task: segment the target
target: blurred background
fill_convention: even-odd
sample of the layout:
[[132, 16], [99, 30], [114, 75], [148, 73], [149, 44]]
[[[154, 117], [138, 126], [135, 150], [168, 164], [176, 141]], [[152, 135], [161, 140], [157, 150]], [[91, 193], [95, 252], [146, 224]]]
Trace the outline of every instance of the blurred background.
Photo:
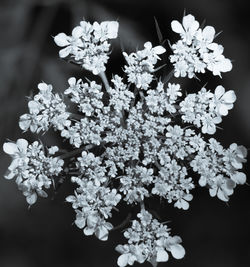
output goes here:
[[[113, 42], [113, 52], [107, 73], [110, 78], [112, 73], [121, 73], [124, 61], [121, 55], [121, 42], [127, 52], [143, 47], [144, 42], [150, 40], [155, 45], [159, 44], [153, 20], [156, 16], [164, 37], [172, 42], [176, 41], [177, 36], [171, 32], [170, 23], [173, 19], [181, 20], [184, 11], [191, 13], [201, 22], [205, 19], [207, 24], [214, 26], [217, 32], [224, 30], [217, 41], [225, 46], [225, 56], [233, 60], [233, 72], [224, 74], [222, 79], [208, 75], [199, 76], [201, 81], [180, 81], [187, 90], [198, 89], [207, 82], [207, 88], [212, 89], [219, 84], [236, 91], [237, 99], [235, 107], [222, 122], [223, 130], [217, 130], [216, 137], [225, 147], [234, 142], [250, 147], [250, 57], [249, 48], [250, 36], [248, 24], [249, 18], [249, 10], [246, 5], [248, 1], [224, 0], [176, 1], [156, 0], [152, 1], [142, 0], [133, 1], [121, 0], [0, 0], [0, 29], [1, 33], [0, 54], [0, 147], [8, 139], [15, 140], [23, 135], [17, 125], [19, 116], [28, 110], [26, 97], [36, 91], [37, 83], [44, 81], [52, 84], [57, 91], [64, 91], [67, 86], [67, 80], [72, 74], [80, 78], [85, 74], [75, 66], [66, 63], [58, 58], [58, 49], [51, 38], [61, 31], [70, 34], [72, 29], [83, 17], [88, 21], [120, 20], [119, 39]], [[17, 189], [14, 181], [6, 181], [3, 176], [11, 160], [0, 150], [0, 267], [7, 267], [70, 267], [114, 267], [119, 254], [114, 251], [115, 246], [124, 241], [120, 232], [112, 232], [108, 242], [102, 242], [93, 237], [85, 237], [73, 223], [74, 213], [71, 207], [63, 201], [73, 189], [69, 182], [65, 183], [57, 194], [46, 199], [40, 199], [29, 211], [25, 199]], [[172, 260], [158, 266], [181, 267], [250, 267], [250, 186], [238, 186], [228, 205], [217, 199], [211, 199], [206, 189], [195, 190], [191, 207], [188, 212], [178, 210], [166, 205], [158, 209], [163, 221], [170, 220], [171, 233], [180, 235], [183, 239], [183, 244], [186, 249], [186, 257], [182, 260], [176, 261]], [[58, 142], [58, 135], [45, 136], [46, 143], [50, 145]], [[127, 210], [115, 215], [115, 224], [121, 222], [126, 216]], [[33, 140], [37, 137], [25, 133], [24, 137]], [[244, 167], [249, 175], [249, 163]]]

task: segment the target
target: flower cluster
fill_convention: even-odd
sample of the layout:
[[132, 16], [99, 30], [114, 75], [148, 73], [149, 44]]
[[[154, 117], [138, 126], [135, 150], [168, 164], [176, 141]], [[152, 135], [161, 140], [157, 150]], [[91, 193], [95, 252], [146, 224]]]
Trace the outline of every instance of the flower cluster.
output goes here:
[[8, 168], [8, 174], [4, 177], [7, 179], [11, 179], [16, 178], [16, 182], [18, 186], [19, 190], [21, 190], [26, 198], [26, 201], [31, 205], [35, 203], [37, 199], [37, 195], [43, 197], [47, 197], [47, 193], [43, 190], [50, 188], [52, 181], [53, 177], [57, 176], [61, 173], [63, 164], [64, 164], [63, 160], [56, 157], [52, 157], [49, 155], [54, 155], [58, 151], [58, 147], [55, 146], [48, 149], [48, 156], [46, 156], [43, 146], [36, 141], [29, 145], [26, 139], [18, 139], [16, 143], [10, 142], [4, 144], [3, 149], [5, 153], [9, 154], [13, 158], [12, 162]]
[[[121, 253], [117, 263], [120, 267], [148, 261], [155, 267], [160, 262], [167, 262], [170, 254], [177, 259], [184, 258], [185, 252], [179, 236], [170, 236], [170, 230], [165, 224], [158, 221], [146, 210], [151, 197], [168, 203], [179, 209], [188, 210], [193, 197], [192, 192], [195, 186], [207, 187], [211, 197], [217, 196], [221, 201], [228, 201], [236, 186], [246, 184], [246, 176], [242, 170], [247, 156], [246, 148], [235, 143], [224, 149], [218, 141], [208, 137], [216, 132], [216, 127], [234, 106], [236, 96], [233, 90], [227, 90], [221, 85], [217, 86], [213, 92], [205, 88], [193, 93], [185, 92], [179, 84], [170, 82], [172, 75], [192, 78], [197, 73], [211, 70], [215, 76], [232, 68], [231, 62], [222, 55], [223, 47], [214, 43], [215, 31], [213, 27], [199, 28], [199, 24], [191, 14], [183, 17], [183, 26], [176, 20], [171, 25], [173, 30], [181, 35], [181, 40], [171, 46], [174, 54], [169, 57], [175, 69], [166, 77], [156, 77], [157, 72], [162, 66], [155, 68], [160, 56], [166, 51], [162, 44], [154, 47], [151, 42], [144, 43], [144, 49], [130, 54], [123, 53], [127, 63], [124, 68], [125, 76], [113, 75], [110, 84], [104, 70], [109, 56], [110, 46], [109, 40], [117, 37], [118, 22], [112, 21], [91, 24], [85, 21], [73, 29], [71, 37], [61, 32], [54, 39], [57, 45], [64, 48], [59, 52], [60, 57], [71, 57], [73, 61], [103, 79], [98, 84], [95, 80], [68, 78], [68, 85], [62, 97], [57, 93], [52, 92], [52, 86], [41, 82], [38, 86], [39, 91], [28, 103], [29, 113], [20, 116], [19, 126], [24, 131], [29, 130], [33, 133], [46, 132], [51, 128], [58, 132], [64, 141], [68, 142], [72, 149], [45, 148], [37, 141], [29, 145], [25, 139], [18, 139], [16, 143], [6, 142], [2, 149], [13, 158], [5, 179], [16, 178], [16, 182], [30, 205], [35, 203], [38, 195], [45, 197], [47, 193], [43, 190], [51, 186], [54, 176], [62, 175], [70, 179], [77, 189], [65, 199], [72, 205], [76, 214], [75, 224], [86, 235], [94, 235], [99, 239], [104, 241], [108, 239], [109, 232], [114, 228], [111, 222], [112, 210], [117, 210], [122, 201], [131, 206], [132, 212], [140, 206], [140, 212], [136, 211], [138, 219], [132, 221], [132, 226], [123, 232], [128, 244], [117, 246], [117, 251]], [[126, 221], [121, 224], [125, 228]]]
[[214, 94], [204, 88], [203, 88], [197, 93], [192, 94], [188, 94], [184, 100], [180, 104], [180, 112], [183, 114], [181, 119], [185, 122], [191, 123], [198, 127], [202, 129], [202, 133], [214, 134], [216, 131], [216, 124], [221, 123], [222, 119], [221, 117], [227, 115], [229, 110], [233, 108], [233, 104], [236, 100], [235, 94], [233, 90], [230, 90], [225, 93], [225, 90], [223, 86], [217, 86]]
[[140, 220], [133, 220], [131, 228], [127, 229], [124, 233], [125, 238], [128, 239], [128, 244], [122, 245], [117, 245], [116, 250], [121, 254], [119, 257], [117, 262], [119, 267], [124, 267], [128, 265], [133, 265], [135, 261], [140, 263], [149, 262], [155, 266], [155, 263], [164, 262], [168, 261], [170, 252], [175, 259], [180, 259], [184, 257], [185, 251], [181, 244], [182, 240], [179, 236], [170, 236], [170, 229], [166, 225], [162, 224], [155, 219], [153, 219], [151, 214], [143, 209], [137, 216]]
[[70, 96], [72, 102], [78, 104], [79, 111], [81, 111], [85, 116], [89, 117], [94, 115], [94, 113], [98, 113], [103, 106], [102, 98], [103, 94], [104, 93], [100, 91], [102, 87], [94, 82], [94, 81], [89, 84], [87, 83], [83, 83], [81, 79], [80, 78], [77, 82], [75, 77], [71, 77], [68, 81], [68, 82], [70, 86], [67, 90], [65, 90], [64, 94]]
[[151, 42], [146, 42], [144, 45], [144, 49], [128, 55], [126, 52], [122, 52], [126, 60], [128, 65], [125, 66], [125, 70], [124, 70], [128, 77], [128, 81], [136, 85], [137, 88], [141, 88], [145, 90], [148, 89], [149, 86], [153, 79], [153, 74], [151, 73], [155, 72], [154, 66], [160, 58], [161, 57], [157, 56], [162, 54], [167, 50], [161, 46], [152, 47], [152, 46]]
[[53, 88], [52, 85], [48, 85], [45, 83], [39, 83], [38, 85], [39, 93], [35, 95], [33, 99], [28, 102], [29, 113], [25, 114], [20, 117], [19, 126], [23, 131], [27, 131], [28, 129], [32, 132], [40, 133], [38, 132], [42, 131], [46, 131], [52, 126], [58, 130], [62, 130], [65, 126], [70, 125], [69, 114], [66, 110], [66, 106], [63, 101], [59, 94], [53, 94], [52, 91]]
[[93, 153], [87, 153], [85, 150], [79, 158], [77, 164], [81, 174], [77, 177], [73, 176], [70, 180], [78, 185], [75, 194], [67, 197], [65, 201], [72, 203], [72, 206], [76, 213], [76, 218], [75, 223], [79, 229], [83, 229], [84, 235], [91, 235], [95, 234], [97, 238], [104, 241], [108, 239], [108, 232], [113, 228], [112, 224], [105, 220], [112, 216], [111, 212], [114, 207], [118, 204], [121, 199], [121, 195], [117, 193], [116, 189], [111, 189], [105, 185], [108, 178], [105, 173], [106, 169], [102, 166], [102, 162], [99, 157], [95, 157]]
[[199, 22], [195, 20], [194, 16], [190, 14], [183, 17], [182, 24], [176, 20], [172, 21], [171, 26], [173, 31], [180, 35], [181, 39], [171, 46], [174, 54], [170, 56], [170, 60], [174, 66], [174, 75], [177, 77], [186, 77], [193, 78], [195, 75], [195, 73], [205, 73], [206, 69], [210, 71], [215, 75], [221, 76], [221, 72], [227, 72], [232, 70], [232, 64], [230, 60], [224, 57], [223, 52], [224, 49], [222, 45], [215, 43], [214, 40], [216, 36], [214, 27], [210, 26], [207, 26], [203, 29], [199, 28]]
[[237, 184], [244, 184], [246, 181], [246, 175], [242, 172], [238, 170], [242, 168], [242, 163], [246, 162], [247, 151], [244, 146], [239, 146], [235, 143], [231, 144], [228, 149], [224, 149], [214, 138], [210, 138], [208, 142], [203, 150], [198, 152], [194, 159], [191, 161], [190, 165], [195, 172], [199, 173], [200, 176], [199, 183], [200, 186], [208, 186], [210, 195], [212, 197], [216, 196], [223, 201], [229, 201], [229, 196], [233, 194], [234, 189]]
[[59, 55], [62, 59], [69, 56], [72, 57], [75, 61], [77, 63], [87, 70], [91, 71], [95, 76], [106, 69], [105, 65], [107, 62], [109, 57], [110, 45], [109, 40], [117, 37], [119, 23], [115, 21], [107, 21], [100, 23], [94, 22], [93, 25], [85, 21], [81, 21], [79, 26], [75, 27], [72, 32], [72, 36], [68, 36], [64, 33], [60, 33], [54, 37], [55, 43], [60, 47], [65, 47], [59, 51]]
[[158, 82], [156, 89], [151, 89], [147, 91], [147, 95], [145, 99], [148, 107], [151, 113], [161, 115], [163, 115], [165, 111], [166, 111], [170, 113], [175, 113], [176, 111], [175, 103], [180, 96], [182, 96], [181, 89], [179, 84], [174, 84], [168, 83], [168, 85], [167, 90], [164, 90], [164, 85], [162, 82]]

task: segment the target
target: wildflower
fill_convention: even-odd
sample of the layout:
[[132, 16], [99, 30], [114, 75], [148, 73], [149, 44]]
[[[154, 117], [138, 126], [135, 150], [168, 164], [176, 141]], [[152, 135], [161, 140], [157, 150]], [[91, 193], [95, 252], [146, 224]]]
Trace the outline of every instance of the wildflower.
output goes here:
[[203, 29], [199, 28], [199, 24], [191, 14], [183, 16], [182, 25], [178, 21], [174, 20], [171, 24], [172, 30], [180, 35], [181, 39], [171, 46], [174, 54], [170, 56], [170, 60], [174, 66], [174, 73], [175, 77], [187, 77], [191, 78], [195, 77], [195, 73], [205, 73], [206, 69], [210, 71], [215, 75], [221, 76], [221, 72], [226, 72], [231, 71], [232, 67], [232, 62], [222, 54], [224, 49], [222, 45], [218, 45], [218, 44], [214, 42], [215, 34], [215, 29], [211, 26], [207, 26]]
[[39, 93], [34, 96], [33, 100], [30, 100], [28, 104], [29, 109], [29, 113], [25, 114], [20, 117], [19, 126], [23, 131], [27, 131], [29, 129], [33, 132], [39, 133], [41, 131], [47, 131], [52, 126], [58, 130], [63, 130], [66, 126], [70, 125], [69, 114], [66, 110], [66, 106], [61, 98], [58, 94], [52, 94], [52, 85], [48, 85], [45, 83], [39, 83], [38, 85]]
[[68, 36], [64, 33], [60, 33], [55, 36], [54, 40], [56, 44], [60, 47], [66, 47], [59, 51], [59, 56], [63, 58], [70, 56], [74, 59], [76, 63], [80, 64], [84, 69], [91, 71], [94, 75], [98, 75], [101, 72], [105, 71], [106, 67], [105, 66], [109, 58], [110, 44], [108, 40], [117, 38], [119, 23], [115, 21], [107, 21], [100, 23], [94, 22], [93, 25], [85, 21], [81, 21], [79, 26], [75, 27], [72, 32], [72, 36]]
[[146, 210], [142, 209], [140, 213], [137, 214], [139, 221], [133, 220], [131, 228], [127, 229], [124, 233], [125, 238], [128, 239], [128, 244], [122, 245], [117, 245], [116, 250], [121, 254], [118, 259], [117, 264], [121, 267], [134, 264], [135, 261], [142, 263], [146, 261], [153, 263], [154, 261], [159, 262], [164, 262], [168, 261], [169, 257], [168, 252], [170, 252], [174, 258], [179, 259], [183, 258], [185, 254], [184, 248], [180, 245], [181, 241], [181, 238], [177, 236], [171, 237], [170, 234], [170, 230], [167, 226], [160, 223], [155, 219], [153, 219], [152, 215], [148, 212]]
[[110, 190], [108, 187], [100, 186], [100, 184], [95, 184], [87, 175], [86, 179], [82, 179], [77, 177], [72, 177], [72, 182], [76, 183], [79, 186], [76, 190], [75, 195], [68, 196], [66, 199], [67, 202], [71, 203], [76, 213], [76, 218], [75, 223], [79, 229], [83, 229], [84, 235], [91, 235], [95, 234], [97, 238], [103, 241], [107, 241], [109, 231], [113, 228], [112, 224], [106, 221], [111, 215], [111, 211], [113, 207], [117, 205], [121, 198], [115, 189]]
[[183, 41], [187, 43], [187, 45], [189, 45], [193, 42], [192, 41], [196, 34], [199, 27], [199, 22], [195, 20], [194, 16], [193, 16], [189, 14], [189, 15], [184, 16], [182, 22], [183, 25], [182, 25], [176, 20], [172, 21], [171, 23], [171, 27], [173, 31], [180, 34]]
[[152, 73], [155, 71], [154, 66], [160, 58], [161, 57], [157, 56], [162, 54], [167, 50], [161, 46], [152, 47], [152, 46], [151, 42], [146, 42], [144, 45], [144, 49], [136, 52], [137, 53], [131, 53], [129, 56], [126, 52], [122, 52], [128, 64], [128, 67], [126, 64], [124, 72], [128, 75], [128, 81], [135, 84], [137, 88], [141, 88], [145, 90], [147, 90], [149, 86], [153, 79], [153, 77]]
[[[36, 141], [29, 145], [26, 139], [18, 139], [16, 143], [10, 142], [4, 143], [3, 148], [4, 152], [10, 155], [13, 159], [11, 164], [8, 168], [8, 174], [4, 177], [7, 179], [13, 179], [15, 176], [18, 187], [26, 198], [27, 203], [31, 205], [35, 203], [37, 199], [37, 195], [43, 197], [47, 197], [47, 193], [43, 189], [43, 187], [47, 189], [49, 188], [52, 182], [51, 180], [53, 176], [58, 176], [62, 169], [64, 162], [60, 159], [47, 156], [44, 153], [43, 147]], [[53, 150], [59, 149], [57, 147], [53, 147]]]
[[228, 114], [228, 110], [232, 109], [233, 108], [233, 104], [236, 100], [236, 96], [233, 90], [232, 90], [225, 92], [225, 88], [222, 86], [217, 86], [215, 90], [214, 97], [214, 99], [217, 111], [220, 116], [225, 116]]

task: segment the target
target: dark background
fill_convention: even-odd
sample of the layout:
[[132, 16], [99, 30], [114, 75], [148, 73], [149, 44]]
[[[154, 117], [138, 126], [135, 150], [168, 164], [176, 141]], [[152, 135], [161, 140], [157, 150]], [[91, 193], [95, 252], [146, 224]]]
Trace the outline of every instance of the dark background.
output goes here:
[[[69, 34], [74, 26], [84, 17], [91, 21], [114, 20], [118, 19], [120, 23], [119, 35], [126, 50], [131, 51], [137, 47], [142, 48], [144, 41], [151, 40], [154, 45], [158, 45], [153, 16], [157, 17], [164, 36], [174, 42], [177, 36], [171, 32], [170, 23], [173, 19], [181, 20], [184, 11], [191, 13], [201, 22], [206, 19], [207, 25], [213, 25], [217, 32], [223, 30], [217, 41], [225, 46], [225, 56], [233, 60], [233, 72], [224, 74], [222, 79], [208, 75], [200, 76], [202, 82], [180, 81], [187, 88], [198, 89], [208, 81], [207, 88], [214, 89], [216, 85], [221, 84], [227, 88], [235, 90], [238, 98], [235, 107], [222, 122], [223, 130], [218, 130], [215, 136], [225, 147], [234, 142], [250, 147], [250, 104], [250, 59], [249, 46], [250, 38], [248, 21], [249, 17], [248, 1], [210, 0], [169, 1], [165, 0], [159, 1], [133, 0], [135, 1], [117, 0], [110, 1], [104, 0], [95, 1], [79, 0], [72, 1], [60, 0], [10, 0], [6, 1], [0, 0], [0, 7], [0, 124], [0, 146], [7, 138], [14, 140], [22, 136], [18, 123], [19, 116], [28, 110], [25, 96], [35, 92], [37, 83], [43, 81], [53, 84], [56, 91], [63, 91], [67, 85], [67, 80], [72, 74], [79, 78], [84, 75], [77, 67], [69, 65], [58, 58], [58, 50], [51, 37], [62, 31]], [[124, 241], [120, 232], [112, 232], [107, 242], [102, 242], [93, 237], [85, 237], [77, 227], [73, 225], [74, 213], [71, 207], [63, 201], [73, 189], [68, 181], [54, 197], [41, 199], [28, 211], [24, 196], [17, 190], [15, 182], [3, 179], [4, 173], [11, 160], [1, 150], [0, 155], [0, 267], [7, 267], [69, 267], [111, 267], [116, 266], [116, 261], [119, 254], [114, 251], [115, 246]], [[245, 185], [237, 188], [228, 205], [217, 199], [210, 198], [207, 189], [196, 189], [189, 212], [177, 210], [165, 204], [160, 210], [161, 220], [171, 220], [172, 233], [181, 236], [187, 253], [183, 260], [171, 260], [158, 266], [199, 267], [250, 267], [250, 187]], [[120, 51], [119, 39], [113, 42], [113, 53], [109, 63], [108, 76], [112, 73], [121, 73], [122, 59]], [[57, 143], [58, 137], [54, 135], [44, 138], [47, 144]], [[115, 216], [116, 224], [126, 216], [126, 211]], [[35, 140], [34, 136], [24, 134], [30, 140]], [[246, 172], [250, 173], [246, 165]], [[142, 266], [151, 266], [146, 263]]]

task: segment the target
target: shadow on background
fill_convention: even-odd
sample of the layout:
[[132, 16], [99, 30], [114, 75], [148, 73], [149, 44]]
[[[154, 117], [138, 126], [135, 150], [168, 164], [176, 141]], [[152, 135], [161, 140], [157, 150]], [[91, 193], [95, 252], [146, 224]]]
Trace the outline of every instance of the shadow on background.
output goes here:
[[[71, 29], [84, 17], [91, 21], [114, 20], [118, 19], [120, 23], [120, 39], [113, 42], [113, 52], [109, 65], [108, 74], [110, 78], [112, 73], [120, 73], [123, 60], [121, 56], [120, 41], [124, 44], [126, 51], [132, 51], [137, 47], [141, 48], [145, 41], [150, 40], [157, 46], [157, 39], [153, 17], [156, 15], [165, 38], [175, 41], [177, 37], [170, 31], [170, 22], [174, 19], [181, 19], [184, 9], [196, 16], [200, 22], [206, 19], [208, 25], [213, 25], [218, 32], [224, 30], [217, 40], [225, 46], [225, 55], [233, 60], [234, 67], [232, 72], [223, 75], [223, 79], [209, 76], [200, 76], [202, 82], [181, 81], [188, 89], [199, 88], [206, 83], [208, 88], [212, 89], [219, 84], [223, 84], [226, 88], [235, 90], [238, 98], [235, 107], [223, 121], [222, 128], [216, 135], [225, 147], [234, 142], [250, 147], [250, 122], [249, 118], [250, 110], [250, 58], [249, 47], [250, 37], [248, 25], [249, 10], [241, 1], [215, 0], [163, 1], [89, 0], [43, 0], [21, 0], [17, 1], [0, 1], [0, 27], [1, 31], [0, 54], [0, 88], [1, 110], [0, 115], [1, 129], [0, 133], [1, 145], [8, 138], [14, 141], [22, 135], [18, 125], [18, 117], [27, 110], [27, 102], [25, 96], [35, 92], [37, 83], [41, 81], [52, 83], [57, 91], [63, 91], [67, 86], [67, 80], [72, 74], [79, 78], [84, 75], [81, 70], [62, 61], [57, 57], [58, 49], [51, 38], [59, 32], [70, 33]], [[55, 197], [41, 200], [29, 210], [23, 196], [18, 191], [14, 182], [9, 182], [2, 178], [10, 160], [1, 150], [0, 157], [0, 267], [7, 267], [69, 267], [108, 267], [115, 266], [118, 255], [114, 250], [115, 246], [123, 241], [121, 233], [112, 233], [108, 242], [102, 242], [93, 237], [87, 238], [73, 225], [74, 211], [63, 200], [73, 189], [69, 182], [63, 185]], [[239, 186], [232, 197], [228, 206], [216, 199], [211, 199], [206, 189], [199, 189], [195, 191], [191, 207], [188, 212], [180, 211], [166, 205], [161, 207], [159, 211], [163, 220], [171, 220], [170, 226], [173, 233], [181, 236], [187, 252], [185, 259], [178, 261], [171, 261], [158, 266], [199, 267], [246, 267], [250, 265], [250, 232], [249, 228], [250, 222], [250, 190], [248, 186]], [[58, 144], [58, 135], [46, 136], [46, 144]], [[127, 216], [124, 211], [115, 216], [117, 223]], [[36, 138], [26, 132], [25, 137], [32, 141]]]

